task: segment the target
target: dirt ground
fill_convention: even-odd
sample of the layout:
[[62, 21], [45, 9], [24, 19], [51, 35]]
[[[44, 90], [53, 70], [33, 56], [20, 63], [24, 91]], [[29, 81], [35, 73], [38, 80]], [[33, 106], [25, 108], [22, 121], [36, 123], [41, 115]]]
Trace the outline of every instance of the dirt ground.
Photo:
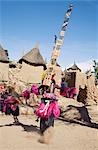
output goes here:
[[48, 144], [43, 144], [38, 141], [40, 137], [39, 127], [39, 123], [35, 121], [36, 117], [34, 116], [26, 116], [20, 115], [19, 120], [22, 123], [19, 125], [14, 125], [12, 116], [5, 116], [0, 115], [0, 149], [3, 150], [98, 150], [98, 128], [93, 128], [86, 126], [81, 125], [74, 123], [67, 122], [59, 120], [55, 120], [55, 126], [52, 132], [51, 142]]

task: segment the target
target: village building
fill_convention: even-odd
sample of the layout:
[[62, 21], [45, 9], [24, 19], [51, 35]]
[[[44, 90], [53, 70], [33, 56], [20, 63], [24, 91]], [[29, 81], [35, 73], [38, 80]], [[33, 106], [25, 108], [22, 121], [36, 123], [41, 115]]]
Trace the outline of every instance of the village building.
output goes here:
[[0, 82], [8, 82], [8, 74], [9, 66], [9, 62], [8, 51], [2, 48], [1, 44], [0, 47]]
[[65, 68], [64, 75], [66, 80], [68, 84], [68, 87], [76, 87], [77, 91], [78, 97], [77, 96], [78, 101], [86, 103], [93, 103], [98, 101], [98, 94], [97, 89], [95, 85], [95, 77], [94, 75], [90, 70], [84, 73], [81, 70], [74, 62], [74, 65], [66, 70]]
[[83, 87], [87, 84], [87, 79], [85, 78], [87, 78], [85, 73], [83, 73], [79, 67], [74, 63], [74, 65], [69, 68], [65, 71], [65, 76], [69, 87], [76, 87], [78, 91], [79, 89], [80, 86]]
[[34, 48], [26, 54], [20, 59], [18, 63], [20, 63], [17, 65], [21, 66], [20, 69], [20, 70], [17, 74], [17, 78], [22, 81], [28, 83], [33, 83], [31, 84], [35, 83], [40, 84], [42, 80], [42, 76], [43, 72], [46, 68], [45, 62], [41, 54], [40, 53], [39, 49], [38, 48]]

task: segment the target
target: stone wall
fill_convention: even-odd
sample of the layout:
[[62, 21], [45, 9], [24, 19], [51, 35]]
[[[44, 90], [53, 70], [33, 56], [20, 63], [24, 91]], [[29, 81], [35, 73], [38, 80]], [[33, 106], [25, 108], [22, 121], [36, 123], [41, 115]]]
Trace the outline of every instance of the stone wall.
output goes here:
[[75, 86], [77, 89], [78, 92], [79, 90], [79, 88], [80, 86], [84, 88], [85, 86], [86, 84], [87, 86], [87, 81], [86, 74], [85, 74], [81, 72], [76, 72], [76, 77]]
[[9, 63], [6, 63], [0, 62], [0, 81], [8, 81], [8, 75]]
[[27, 64], [24, 62], [22, 64], [22, 68], [20, 70], [17, 74], [18, 79], [22, 80], [23, 81], [29, 83], [41, 83], [43, 70], [43, 66], [35, 66]]
[[87, 80], [87, 97], [88, 103], [93, 103], [94, 102], [98, 103], [98, 90], [96, 86], [95, 85], [95, 77], [93, 76], [89, 76]]

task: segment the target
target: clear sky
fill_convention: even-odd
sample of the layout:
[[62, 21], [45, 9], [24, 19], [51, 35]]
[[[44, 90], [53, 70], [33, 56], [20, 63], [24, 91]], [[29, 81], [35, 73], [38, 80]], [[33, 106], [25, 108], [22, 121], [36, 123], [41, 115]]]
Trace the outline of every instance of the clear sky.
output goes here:
[[40, 51], [44, 59], [47, 59], [47, 62], [49, 62], [51, 55], [53, 47], [54, 37], [55, 33], [58, 37], [64, 18], [65, 14], [68, 8], [70, 3], [73, 3], [73, 9], [65, 36], [64, 42], [58, 62], [63, 68], [70, 64], [74, 63], [74, 61], [77, 63], [87, 61], [93, 59], [97, 59], [98, 57], [98, 16], [97, 18], [98, 10], [98, 2], [94, 0], [77, 0], [73, 1], [69, 0], [54, 0], [56, 1], [48, 0], [39, 0], [33, 1], [35, 0], [16, 0], [18, 1], [12, 0], [0, 0], [0, 42], [3, 48], [8, 50], [9, 54], [10, 60], [17, 60], [30, 50], [35, 47], [36, 43], [39, 42], [40, 46]]

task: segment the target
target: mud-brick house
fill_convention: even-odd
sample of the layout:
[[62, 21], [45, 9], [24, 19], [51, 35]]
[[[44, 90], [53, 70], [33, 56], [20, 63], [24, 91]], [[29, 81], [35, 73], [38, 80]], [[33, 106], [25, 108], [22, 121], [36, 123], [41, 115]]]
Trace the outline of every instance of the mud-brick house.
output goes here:
[[78, 90], [79, 90], [79, 86], [84, 87], [87, 83], [87, 79], [86, 74], [82, 72], [80, 68], [74, 63], [74, 65], [72, 67], [68, 68], [66, 72], [65, 71], [65, 75], [67, 78], [68, 86], [71, 87], [76, 87], [77, 89]]
[[18, 79], [19, 79], [25, 82], [30, 83], [41, 83], [42, 78], [43, 70], [47, 69], [46, 68], [45, 62], [41, 54], [40, 53], [39, 49], [37, 48], [33, 48], [33, 49], [23, 56], [19, 61], [19, 62], [21, 65], [20, 73], [19, 71], [17, 75]]
[[0, 47], [0, 82], [8, 82], [8, 76], [9, 66], [9, 62], [8, 51], [2, 48], [1, 44]]
[[66, 70], [65, 73], [65, 77], [69, 87], [76, 87], [77, 89], [78, 96], [77, 99], [79, 102], [83, 102], [84, 104], [84, 102], [89, 104], [90, 102], [90, 104], [94, 102], [98, 102], [98, 91], [95, 85], [95, 77], [90, 70], [84, 73], [82, 72], [80, 68], [78, 68], [78, 67], [74, 62], [74, 65]]

